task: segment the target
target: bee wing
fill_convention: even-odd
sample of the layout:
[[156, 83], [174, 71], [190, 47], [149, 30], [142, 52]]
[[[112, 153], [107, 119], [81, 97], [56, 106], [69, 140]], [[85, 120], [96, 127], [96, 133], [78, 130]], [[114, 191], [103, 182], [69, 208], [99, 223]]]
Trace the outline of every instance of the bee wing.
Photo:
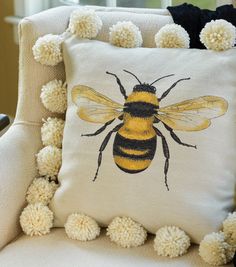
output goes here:
[[228, 104], [226, 100], [220, 97], [214, 96], [204, 96], [194, 99], [188, 100], [175, 104], [165, 107], [159, 109], [156, 117], [165, 124], [174, 130], [185, 131], [199, 131], [205, 129], [209, 127], [211, 123], [211, 119], [216, 118], [225, 114], [228, 108]]
[[90, 122], [97, 123], [105, 123], [122, 115], [123, 111], [123, 106], [116, 102], [101, 94], [97, 92], [93, 89], [87, 86], [81, 85], [76, 85], [72, 90], [72, 101], [76, 104], [78, 108], [77, 113], [79, 117], [83, 120]]

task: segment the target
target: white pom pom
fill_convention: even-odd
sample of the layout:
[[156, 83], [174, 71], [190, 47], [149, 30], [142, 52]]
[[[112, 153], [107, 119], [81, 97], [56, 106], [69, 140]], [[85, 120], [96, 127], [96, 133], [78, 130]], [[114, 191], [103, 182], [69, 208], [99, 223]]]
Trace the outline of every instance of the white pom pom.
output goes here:
[[189, 48], [190, 40], [189, 36], [187, 32], [184, 28], [179, 25], [175, 24], [167, 24], [160, 29], [159, 32], [156, 33], [155, 38], [155, 42], [157, 47], [160, 48]]
[[209, 49], [217, 51], [221, 51], [226, 50], [231, 48], [235, 45], [236, 37], [236, 28], [230, 23], [225, 20], [221, 19], [219, 20], [213, 20], [210, 22], [206, 23], [205, 27], [202, 30], [200, 34], [200, 41], [204, 44], [207, 49]]
[[223, 265], [231, 261], [234, 255], [234, 250], [231, 245], [230, 245], [226, 242], [225, 241], [225, 236], [223, 232], [218, 232], [220, 233], [213, 233], [206, 235], [202, 241], [201, 242], [199, 248], [199, 254], [205, 262], [212, 265], [217, 266]]
[[64, 126], [65, 123], [64, 120], [57, 118], [51, 118], [49, 117], [44, 123], [42, 127], [41, 128], [41, 135], [42, 141], [44, 146], [51, 145], [56, 146], [59, 148], [61, 148], [62, 144], [62, 142]]
[[29, 204], [41, 203], [44, 205], [48, 205], [54, 194], [58, 186], [55, 182], [49, 182], [48, 179], [42, 178], [36, 178], [29, 187], [26, 195], [26, 199]]
[[83, 214], [74, 213], [74, 214], [69, 215], [65, 224], [65, 231], [69, 238], [81, 241], [87, 241], [95, 239], [100, 233], [100, 228], [96, 222], [95, 220], [88, 216]]
[[59, 113], [63, 113], [66, 111], [67, 105], [67, 97], [66, 93], [67, 91], [61, 80], [55, 80], [57, 79], [54, 80], [49, 82], [42, 87], [40, 97], [43, 104], [49, 111]]
[[63, 40], [60, 36], [51, 34], [48, 34], [44, 36], [39, 38], [38, 39], [32, 49], [35, 60], [43, 65], [54, 66], [61, 62], [63, 60], [62, 56], [61, 45], [63, 41]]
[[138, 27], [135, 25], [130, 21], [122, 21], [124, 22], [119, 22], [111, 27], [110, 26], [109, 38], [109, 42], [114, 45], [119, 47], [130, 48], [141, 47], [142, 43], [143, 42], [141, 33]]
[[40, 203], [35, 203], [37, 204], [31, 204], [26, 207], [22, 212], [20, 218], [20, 222], [22, 229], [26, 235], [35, 236], [33, 235], [39, 236], [44, 235], [49, 233], [53, 225], [53, 214], [51, 210], [46, 206]]
[[226, 236], [227, 242], [236, 248], [236, 212], [232, 212], [234, 213], [230, 213], [223, 223], [223, 231]]
[[154, 240], [154, 249], [160, 257], [161, 256], [167, 256], [171, 258], [181, 256], [186, 253], [188, 249], [190, 246], [190, 239], [183, 230], [175, 226], [166, 226], [161, 228], [157, 231], [156, 236]]
[[109, 225], [107, 229], [107, 235], [109, 236], [111, 241], [124, 248], [137, 247], [143, 244], [144, 244], [145, 241], [147, 237], [147, 233], [145, 229], [138, 223], [132, 220], [131, 218], [127, 217], [115, 217]]
[[72, 12], [71, 16], [70, 17], [69, 27], [69, 31], [74, 34], [81, 38], [89, 38], [87, 39], [95, 38], [102, 27], [102, 22], [100, 18], [95, 12], [96, 11], [84, 8], [80, 8]]
[[61, 149], [58, 148], [54, 146], [47, 146], [42, 149], [39, 152], [36, 156], [37, 160], [37, 165], [39, 172], [40, 175], [44, 176], [48, 176], [52, 177], [57, 175], [61, 166], [62, 160]]

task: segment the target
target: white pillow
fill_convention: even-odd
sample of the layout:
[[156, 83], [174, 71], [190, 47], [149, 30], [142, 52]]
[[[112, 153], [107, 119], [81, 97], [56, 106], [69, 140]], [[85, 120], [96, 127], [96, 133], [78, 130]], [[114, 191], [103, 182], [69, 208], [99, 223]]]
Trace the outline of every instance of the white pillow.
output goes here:
[[[234, 201], [236, 145], [236, 75], [236, 49], [218, 53], [209, 50], [141, 48], [130, 49], [118, 48], [100, 41], [80, 40], [74, 36], [65, 41], [63, 49], [68, 87], [68, 105], [63, 142], [62, 165], [59, 175], [60, 187], [57, 191], [51, 204], [55, 217], [55, 227], [63, 226], [68, 215], [74, 212], [83, 212], [95, 218], [101, 226], [107, 226], [114, 216], [129, 216], [140, 223], [151, 233], [155, 233], [159, 227], [167, 225], [179, 226], [189, 234], [195, 243], [199, 243], [205, 234], [218, 230], [226, 216], [234, 207]], [[141, 154], [152, 157], [151, 152], [155, 152], [153, 160], [144, 164], [141, 161], [132, 165], [116, 158], [116, 162], [126, 169], [148, 168], [133, 175], [123, 171], [114, 163], [113, 146], [116, 133], [112, 135], [102, 155], [102, 160], [97, 179], [93, 183], [98, 163], [99, 148], [110, 131], [123, 122], [122, 118], [114, 120], [101, 134], [89, 137], [80, 135], [96, 132], [103, 124], [88, 122], [88, 120], [101, 120], [92, 115], [99, 110], [99, 118], [103, 118], [107, 111], [104, 107], [101, 115], [101, 106], [97, 104], [91, 109], [92, 102], [87, 103], [89, 99], [99, 98], [101, 103], [101, 96], [94, 96], [97, 92], [124, 106], [125, 101], [115, 78], [106, 71], [116, 74], [124, 87], [128, 96], [139, 82], [131, 74], [125, 73], [123, 69], [133, 72], [142, 83], [150, 83], [164, 75], [176, 74], [154, 83], [157, 97], [143, 94], [142, 101], [158, 98], [179, 79], [190, 78], [179, 82], [160, 103], [160, 108], [164, 113], [171, 111], [168, 115], [178, 121], [177, 125], [159, 116], [157, 117], [163, 120], [171, 127], [183, 131], [174, 131], [182, 142], [197, 146], [197, 149], [181, 145], [172, 138], [169, 131], [160, 122], [153, 125], [163, 134], [169, 147], [170, 158], [167, 182], [170, 190], [168, 191], [165, 182], [164, 167], [167, 161], [163, 154], [162, 138], [158, 135], [156, 151], [151, 147], [155, 145], [155, 140], [150, 141], [150, 147], [144, 145], [142, 150], [142, 143], [128, 142], [119, 137], [121, 151], [127, 154]], [[150, 117], [148, 120], [136, 119], [128, 119], [129, 127], [123, 130], [123, 135], [138, 139], [155, 137]], [[185, 110], [181, 117], [173, 112], [175, 108], [161, 109], [164, 107], [194, 98], [190, 104], [184, 106]], [[133, 108], [125, 111], [136, 116], [147, 115], [146, 105], [140, 113], [140, 103], [125, 105]], [[89, 88], [79, 86], [74, 91], [74, 99], [77, 105], [71, 100], [72, 90], [76, 85], [83, 85]], [[190, 117], [187, 108], [200, 107]], [[210, 127], [206, 117], [213, 118]], [[77, 114], [78, 103], [80, 108], [80, 118]], [[150, 123], [149, 127], [144, 127], [144, 123]], [[167, 151], [164, 155], [168, 158]], [[136, 147], [131, 146], [135, 143]]]

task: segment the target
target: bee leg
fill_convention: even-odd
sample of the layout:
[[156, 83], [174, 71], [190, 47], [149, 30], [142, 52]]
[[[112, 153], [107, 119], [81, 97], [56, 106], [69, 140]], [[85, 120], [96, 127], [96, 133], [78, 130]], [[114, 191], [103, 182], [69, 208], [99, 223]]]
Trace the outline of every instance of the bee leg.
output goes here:
[[115, 119], [111, 120], [107, 122], [100, 128], [95, 132], [90, 134], [83, 134], [80, 136], [95, 136], [99, 134], [105, 130], [107, 126], [111, 124], [113, 122], [114, 122]]
[[184, 79], [180, 79], [173, 84], [172, 84], [170, 88], [165, 91], [159, 99], [158, 97], [158, 100], [159, 102], [166, 97], [175, 86], [180, 82], [186, 80], [190, 80], [190, 78], [182, 78]]
[[174, 140], [175, 141], [179, 144], [187, 147], [191, 147], [197, 149], [197, 146], [196, 145], [192, 145], [185, 143], [182, 142], [179, 138], [174, 132], [172, 128], [171, 128], [165, 124], [163, 123], [165, 128], [169, 131], [171, 136]]
[[105, 149], [110, 139], [112, 134], [118, 131], [123, 125], [123, 123], [122, 123], [118, 125], [109, 132], [104, 139], [99, 149], [98, 164], [96, 172], [94, 177], [93, 180], [94, 182], [97, 178], [98, 173], [102, 160], [102, 153]]
[[106, 73], [115, 77], [118, 85], [119, 85], [121, 94], [123, 95], [126, 100], [127, 98], [126, 92], [122, 84], [121, 83], [120, 79], [118, 78], [116, 74], [111, 73], [107, 71], [106, 72]]
[[157, 128], [153, 127], [157, 135], [157, 136], [161, 137], [162, 141], [163, 155], [164, 153], [165, 161], [164, 171], [165, 177], [165, 184], [167, 188], [168, 192], [169, 190], [169, 188], [167, 179], [167, 175], [169, 167], [169, 162], [170, 154], [168, 145], [165, 137], [164, 136]]

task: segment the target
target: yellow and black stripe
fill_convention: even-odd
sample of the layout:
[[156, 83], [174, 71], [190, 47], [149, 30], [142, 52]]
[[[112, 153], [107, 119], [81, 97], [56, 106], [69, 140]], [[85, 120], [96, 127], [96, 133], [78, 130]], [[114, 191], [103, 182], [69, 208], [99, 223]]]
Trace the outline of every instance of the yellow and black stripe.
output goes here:
[[122, 170], [128, 173], [136, 173], [144, 171], [151, 163], [156, 151], [156, 133], [153, 128], [153, 123], [154, 115], [158, 107], [158, 101], [154, 93], [141, 91], [132, 93], [128, 98], [124, 106], [124, 125], [121, 127], [116, 135], [113, 146], [113, 150], [114, 160], [117, 166]]
[[156, 148], [156, 136], [149, 139], [144, 140], [130, 139], [123, 136], [117, 133], [114, 143], [113, 148], [113, 153], [115, 162], [118, 167], [124, 171], [130, 173], [137, 173], [142, 171], [146, 169], [150, 164], [155, 154]]

